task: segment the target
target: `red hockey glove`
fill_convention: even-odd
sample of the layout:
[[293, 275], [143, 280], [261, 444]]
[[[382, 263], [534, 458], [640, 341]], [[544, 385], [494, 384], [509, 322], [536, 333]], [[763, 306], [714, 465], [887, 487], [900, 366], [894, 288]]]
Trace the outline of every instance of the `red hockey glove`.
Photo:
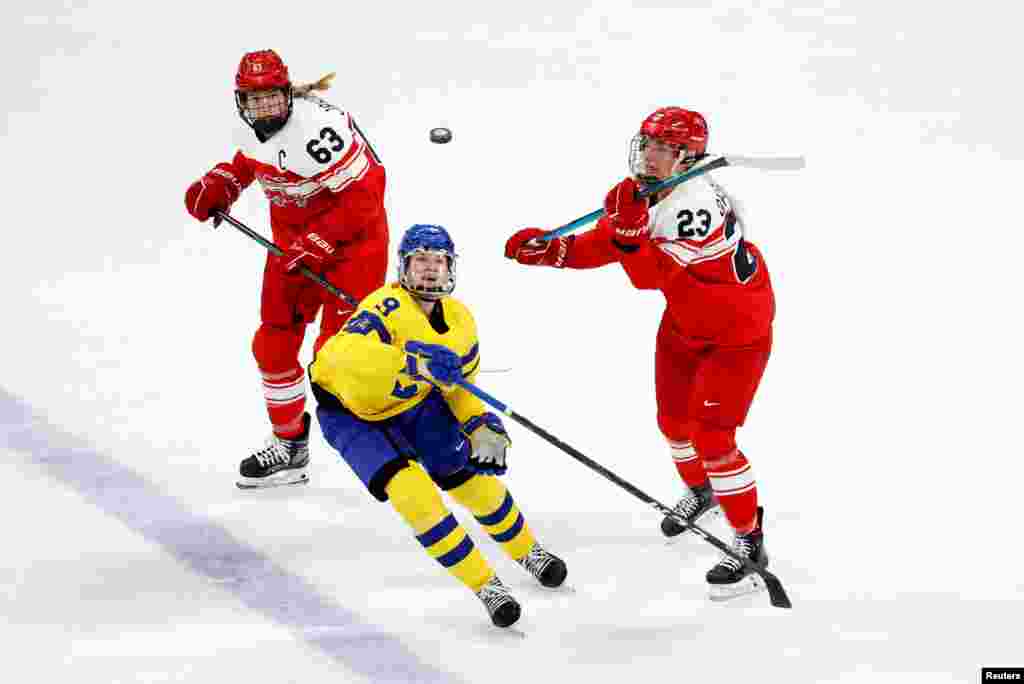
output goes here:
[[630, 246], [635, 246], [640, 244], [648, 238], [648, 198], [636, 198], [639, 187], [635, 180], [631, 178], [627, 178], [611, 189], [605, 199], [604, 207], [608, 217], [613, 239], [621, 245]]
[[185, 203], [187, 211], [199, 221], [204, 222], [209, 219], [212, 212], [216, 210], [227, 211], [241, 193], [242, 185], [232, 172], [230, 165], [222, 163], [206, 174], [187, 189]]
[[338, 260], [338, 248], [314, 232], [309, 232], [296, 239], [285, 251], [283, 258], [285, 262], [284, 269], [287, 274], [299, 274], [299, 266], [304, 266], [316, 273], [320, 273], [328, 266]]
[[564, 268], [575, 236], [560, 237], [544, 242], [535, 239], [547, 232], [538, 228], [525, 228], [511, 236], [506, 243], [504, 254], [506, 258], [513, 259], [523, 265], [541, 265]]

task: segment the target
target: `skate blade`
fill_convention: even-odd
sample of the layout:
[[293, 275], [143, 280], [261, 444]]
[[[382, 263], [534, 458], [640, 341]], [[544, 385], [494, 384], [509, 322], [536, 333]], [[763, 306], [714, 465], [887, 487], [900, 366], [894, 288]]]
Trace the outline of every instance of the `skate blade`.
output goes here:
[[564, 583], [557, 587], [548, 587], [540, 586], [539, 588], [546, 593], [565, 594], [577, 594], [578, 592], [575, 586], [567, 583]]
[[240, 477], [236, 482], [237, 487], [241, 489], [267, 489], [276, 487], [303, 484], [307, 483], [309, 479], [307, 471], [304, 469], [298, 470], [282, 471], [263, 478], [254, 478]]
[[765, 590], [765, 584], [762, 578], [756, 574], [750, 574], [745, 577], [736, 583], [728, 585], [709, 585], [709, 593], [708, 597], [711, 601], [718, 602], [728, 601], [739, 597], [756, 593]]
[[564, 583], [556, 587], [547, 587], [538, 583], [522, 584], [521, 586], [525, 591], [536, 592], [542, 595], [559, 594], [574, 594], [578, 593], [576, 587], [568, 583]]

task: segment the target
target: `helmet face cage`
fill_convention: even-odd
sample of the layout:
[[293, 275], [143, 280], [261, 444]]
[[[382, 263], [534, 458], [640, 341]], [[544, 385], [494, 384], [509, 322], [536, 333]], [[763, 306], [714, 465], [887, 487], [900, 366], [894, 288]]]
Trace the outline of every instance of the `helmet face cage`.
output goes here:
[[650, 145], [660, 143], [675, 149], [675, 158], [672, 169], [672, 174], [677, 173], [680, 167], [684, 167], [697, 159], [696, 155], [688, 154], [685, 146], [672, 144], [658, 139], [641, 132], [634, 135], [630, 142], [629, 167], [631, 174], [638, 179], [648, 184], [664, 180], [650, 175], [645, 162], [646, 151]]
[[[418, 298], [430, 301], [439, 299], [454, 292], [456, 281], [456, 263], [457, 257], [452, 240], [445, 229], [439, 226], [416, 224], [407, 231], [399, 246], [399, 262], [397, 268], [397, 276], [402, 287]], [[445, 257], [447, 263], [448, 277], [445, 282], [434, 286], [426, 286], [413, 283], [413, 275], [410, 269], [411, 259], [417, 254], [437, 254]]]
[[236, 102], [240, 116], [251, 126], [262, 119], [275, 118], [287, 120], [291, 112], [293, 103], [291, 87], [280, 87], [267, 90], [280, 95], [284, 106], [278, 111], [271, 111], [265, 107], [259, 108], [251, 106], [250, 97], [254, 92], [268, 92], [266, 91], [235, 90]]

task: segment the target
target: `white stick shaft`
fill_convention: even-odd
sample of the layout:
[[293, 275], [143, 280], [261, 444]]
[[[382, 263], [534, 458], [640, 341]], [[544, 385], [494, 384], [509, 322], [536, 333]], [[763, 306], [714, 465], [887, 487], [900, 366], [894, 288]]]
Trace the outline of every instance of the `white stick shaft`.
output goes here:
[[806, 165], [804, 157], [800, 156], [792, 157], [752, 157], [733, 155], [723, 155], [726, 159], [729, 166], [753, 168], [764, 170], [771, 170], [794, 171], [803, 169]]

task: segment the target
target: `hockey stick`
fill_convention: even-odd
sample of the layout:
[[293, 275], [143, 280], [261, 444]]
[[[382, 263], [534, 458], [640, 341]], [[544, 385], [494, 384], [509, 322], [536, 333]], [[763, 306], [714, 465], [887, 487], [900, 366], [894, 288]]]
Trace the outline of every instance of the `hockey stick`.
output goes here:
[[[284, 251], [274, 243], [250, 228], [224, 211], [216, 210], [211, 213], [214, 217], [214, 228], [218, 227], [222, 221], [226, 221], [230, 224], [277, 256], [283, 255]], [[359, 302], [349, 295], [333, 285], [321, 276], [304, 266], [300, 266], [298, 270], [303, 275], [320, 285], [336, 296], [352, 306], [357, 307]], [[510, 371], [510, 368], [501, 368], [497, 369], [481, 369], [479, 373], [501, 373]]]
[[[285, 253], [281, 248], [224, 211], [216, 210], [211, 213], [214, 217], [214, 228], [218, 227], [222, 221], [226, 221], [234, 227], [255, 241], [259, 243], [269, 251], [277, 256], [281, 256]], [[297, 270], [304, 276], [316, 282], [333, 294], [354, 307], [358, 306], [359, 302], [351, 296], [337, 288], [321, 276], [301, 264]]]
[[528, 429], [586, 466], [600, 474], [646, 503], [662, 514], [669, 516], [748, 569], [757, 574], [764, 580], [772, 606], [791, 609], [792, 605], [779, 579], [772, 573], [758, 566], [750, 560], [736, 554], [723, 542], [695, 524], [688, 522], [669, 507], [657, 501], [647, 494], [530, 421], [468, 381], [463, 380], [457, 384], [476, 396], [481, 400]]
[[354, 128], [363, 139], [367, 146], [369, 150], [378, 164], [382, 164], [383, 163], [379, 155], [378, 155], [367, 137], [359, 127], [353, 117], [351, 120]]
[[[764, 170], [801, 170], [805, 165], [804, 157], [748, 157], [732, 155], [723, 155], [697, 168], [678, 174], [656, 184], [646, 187], [638, 193], [638, 197], [646, 197], [667, 189], [716, 169], [731, 166], [753, 168]], [[535, 239], [541, 242], [546, 242], [566, 234], [603, 216], [605, 212], [603, 208], [580, 217]]]

